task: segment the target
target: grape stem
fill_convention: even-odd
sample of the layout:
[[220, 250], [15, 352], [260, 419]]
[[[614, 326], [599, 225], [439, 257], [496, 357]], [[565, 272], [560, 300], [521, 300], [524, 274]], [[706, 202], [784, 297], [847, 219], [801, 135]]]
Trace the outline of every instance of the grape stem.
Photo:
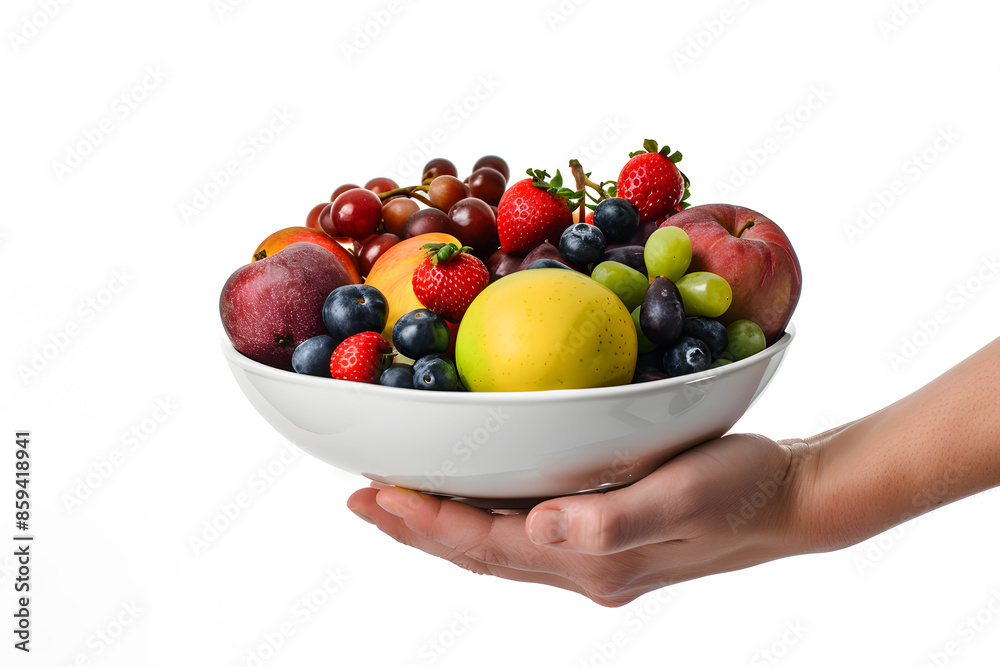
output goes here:
[[571, 159], [569, 165], [577, 182], [577, 190], [583, 190], [585, 185], [598, 193], [599, 197], [595, 199], [591, 197], [596, 203], [610, 197], [600, 184], [591, 180], [588, 175], [584, 172], [581, 163], [576, 159]]
[[423, 203], [429, 207], [444, 210], [440, 207], [434, 205], [419, 192], [427, 192], [429, 189], [429, 185], [425, 184], [424, 185], [408, 186], [398, 188], [377, 194], [382, 201], [394, 196], [405, 196], [414, 199]]
[[[584, 191], [587, 177], [583, 169], [581, 163], [576, 159], [569, 160], [569, 166], [574, 177], [577, 191]], [[579, 222], [586, 222], [586, 216], [587, 212], [586, 205], [586, 196], [580, 198], [579, 209]]]

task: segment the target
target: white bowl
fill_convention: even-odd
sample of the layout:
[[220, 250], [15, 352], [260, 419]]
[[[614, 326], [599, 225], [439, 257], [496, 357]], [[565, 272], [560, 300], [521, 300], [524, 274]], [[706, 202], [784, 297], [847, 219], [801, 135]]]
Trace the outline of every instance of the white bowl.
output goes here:
[[394, 388], [301, 375], [260, 364], [238, 353], [225, 338], [221, 348], [237, 382], [251, 403], [279, 433], [310, 454], [338, 468], [382, 482], [460, 498], [487, 507], [524, 507], [544, 498], [612, 488], [636, 481], [685, 449], [726, 433], [763, 391], [775, 373], [795, 332], [791, 325], [783, 336], [766, 350], [739, 362], [681, 377], [619, 387], [528, 392], [438, 392]]

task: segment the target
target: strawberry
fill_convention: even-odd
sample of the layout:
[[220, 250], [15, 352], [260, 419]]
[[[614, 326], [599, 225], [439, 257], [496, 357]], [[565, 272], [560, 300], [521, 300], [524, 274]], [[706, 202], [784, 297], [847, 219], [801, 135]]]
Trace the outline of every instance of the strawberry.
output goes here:
[[686, 201], [690, 195], [689, 189], [690, 181], [675, 165], [683, 158], [679, 151], [672, 153], [667, 145], [658, 150], [656, 141], [648, 139], [643, 143], [645, 150], [630, 153], [630, 159], [621, 170], [617, 183], [616, 194], [634, 204], [639, 209], [641, 221], [654, 220], [662, 217], [673, 209], [680, 210], [688, 205]]
[[573, 223], [571, 209], [577, 206], [582, 194], [562, 187], [562, 177], [559, 172], [547, 183], [548, 175], [545, 171], [528, 169], [527, 173], [532, 177], [514, 183], [502, 196], [497, 209], [497, 226], [502, 251], [509, 253], [526, 253], [547, 240], [555, 244], [565, 229]]
[[417, 267], [412, 276], [412, 285], [414, 293], [420, 303], [446, 320], [455, 323], [460, 321], [472, 300], [485, 288], [489, 281], [489, 271], [481, 260], [468, 253], [472, 249], [466, 246], [460, 248], [451, 242], [447, 244], [426, 244], [422, 247], [428, 250], [428, 257]]
[[329, 361], [332, 378], [357, 382], [376, 383], [383, 370], [391, 364], [394, 356], [391, 345], [377, 332], [363, 332], [348, 337], [335, 348]]

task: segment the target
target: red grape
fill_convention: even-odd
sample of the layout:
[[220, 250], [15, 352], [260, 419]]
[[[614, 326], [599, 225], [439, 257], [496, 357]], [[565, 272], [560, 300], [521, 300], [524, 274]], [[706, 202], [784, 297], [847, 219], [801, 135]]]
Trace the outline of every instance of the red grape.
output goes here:
[[473, 172], [483, 167], [488, 167], [498, 170], [504, 177], [505, 181], [510, 179], [510, 172], [508, 164], [503, 158], [493, 155], [489, 155], [480, 158], [475, 164], [473, 168]]
[[384, 177], [378, 177], [370, 180], [365, 184], [364, 188], [378, 194], [397, 189], [399, 187], [397, 183], [391, 179]]
[[318, 227], [332, 237], [337, 237], [341, 236], [331, 218], [332, 203], [326, 203], [317, 216], [317, 223]]
[[312, 228], [319, 228], [319, 216], [322, 210], [327, 206], [329, 206], [330, 202], [324, 202], [317, 205], [308, 213], [305, 226]]
[[410, 216], [420, 208], [416, 201], [404, 197], [400, 197], [384, 202], [382, 215], [384, 227], [386, 232], [400, 236], [405, 225]]
[[424, 167], [421, 182], [425, 182], [429, 179], [433, 180], [435, 178], [442, 175], [457, 176], [457, 168], [451, 161], [444, 158], [433, 158]]
[[448, 211], [456, 203], [460, 200], [469, 196], [469, 192], [466, 185], [455, 176], [443, 175], [434, 179], [430, 184], [428, 192], [428, 198], [433, 205], [443, 211]]
[[360, 188], [360, 186], [353, 184], [344, 184], [335, 189], [331, 196], [330, 201], [334, 201], [340, 194], [351, 189]]
[[423, 234], [436, 232], [443, 233], [452, 233], [452, 224], [451, 220], [447, 214], [440, 210], [435, 208], [421, 209], [411, 215], [404, 227], [402, 237], [404, 239]]
[[493, 206], [498, 204], [506, 188], [506, 179], [502, 173], [491, 167], [481, 167], [473, 172], [469, 178], [470, 196], [478, 198]]
[[377, 194], [368, 190], [359, 188], [346, 191], [337, 197], [330, 207], [330, 219], [338, 233], [330, 236], [346, 236], [356, 239], [363, 239], [373, 233], [381, 222], [382, 203]]
[[452, 222], [452, 233], [465, 245], [472, 247], [475, 255], [481, 259], [488, 258], [499, 246], [499, 240], [495, 216], [490, 206], [480, 199], [469, 197], [459, 201], [449, 210], [449, 216]]
[[365, 242], [358, 257], [359, 263], [359, 268], [362, 275], [366, 277], [377, 260], [383, 253], [401, 240], [396, 234], [388, 233], [373, 236]]

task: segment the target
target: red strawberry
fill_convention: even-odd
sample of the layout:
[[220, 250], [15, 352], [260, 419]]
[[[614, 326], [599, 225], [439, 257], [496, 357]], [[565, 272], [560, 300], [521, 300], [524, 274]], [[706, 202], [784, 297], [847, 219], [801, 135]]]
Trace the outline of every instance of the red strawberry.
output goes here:
[[425, 244], [424, 248], [428, 249], [428, 256], [412, 274], [412, 285], [414, 293], [421, 304], [450, 322], [459, 322], [472, 301], [489, 283], [489, 271], [482, 261], [467, 252], [472, 249], [466, 246], [460, 248], [451, 242], [447, 244]]
[[394, 356], [391, 345], [377, 332], [363, 332], [349, 337], [338, 345], [331, 356], [330, 366], [332, 378], [367, 383], [376, 382], [384, 369], [390, 365]]
[[639, 210], [641, 220], [654, 220], [662, 217], [670, 210], [686, 207], [686, 200], [689, 196], [689, 180], [674, 164], [683, 158], [680, 152], [671, 153], [668, 145], [658, 150], [656, 141], [647, 139], [644, 143], [645, 151], [638, 151], [630, 154], [630, 159], [620, 172], [617, 184], [616, 194], [634, 204]]
[[524, 179], [512, 185], [502, 196], [497, 209], [497, 225], [501, 248], [508, 253], [525, 253], [547, 240], [556, 245], [561, 235], [573, 222], [571, 208], [577, 206], [582, 193], [563, 188], [561, 175], [558, 170], [550, 183], [546, 181], [548, 174], [544, 171], [528, 169], [531, 179]]

